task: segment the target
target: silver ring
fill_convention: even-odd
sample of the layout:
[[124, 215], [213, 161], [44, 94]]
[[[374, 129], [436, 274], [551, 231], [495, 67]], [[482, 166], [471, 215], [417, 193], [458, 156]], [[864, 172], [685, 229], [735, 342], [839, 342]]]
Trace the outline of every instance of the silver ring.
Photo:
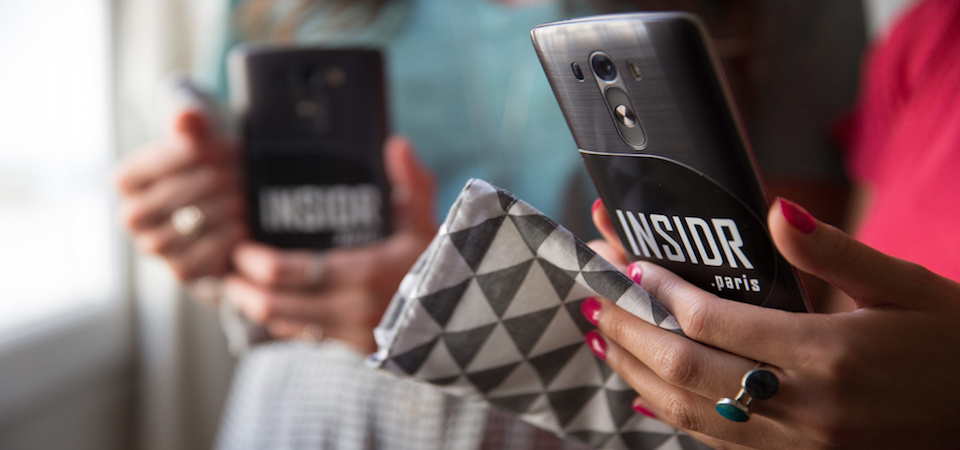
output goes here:
[[171, 216], [171, 224], [178, 234], [186, 238], [195, 239], [201, 233], [206, 222], [205, 214], [195, 205], [188, 205], [175, 209]]
[[324, 332], [323, 328], [319, 325], [315, 324], [306, 324], [298, 336], [300, 340], [312, 342], [320, 342], [324, 337]]
[[751, 412], [749, 408], [754, 399], [765, 400], [772, 398], [779, 390], [779, 380], [773, 372], [759, 367], [763, 364], [758, 362], [753, 369], [747, 372], [741, 379], [741, 388], [735, 399], [724, 397], [716, 403], [715, 408], [722, 417], [735, 422], [745, 422], [749, 420]]

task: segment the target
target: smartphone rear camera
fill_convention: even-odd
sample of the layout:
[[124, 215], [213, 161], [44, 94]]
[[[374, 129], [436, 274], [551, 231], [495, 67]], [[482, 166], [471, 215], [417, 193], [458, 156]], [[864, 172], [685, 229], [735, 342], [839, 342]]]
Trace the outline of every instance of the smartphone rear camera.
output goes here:
[[328, 68], [302, 67], [299, 73], [299, 77], [303, 82], [297, 84], [302, 84], [310, 91], [314, 92], [329, 88], [338, 88], [343, 86], [346, 81], [346, 73], [343, 68], [337, 66], [333, 66]]
[[608, 82], [616, 79], [617, 75], [617, 69], [612, 59], [611, 59], [606, 55], [602, 53], [595, 53], [591, 58], [591, 65], [595, 73], [600, 79]]
[[584, 80], [584, 75], [582, 70], [579, 65], [575, 62], [571, 63], [571, 68], [573, 72], [573, 73], [577, 80], [582, 81]]

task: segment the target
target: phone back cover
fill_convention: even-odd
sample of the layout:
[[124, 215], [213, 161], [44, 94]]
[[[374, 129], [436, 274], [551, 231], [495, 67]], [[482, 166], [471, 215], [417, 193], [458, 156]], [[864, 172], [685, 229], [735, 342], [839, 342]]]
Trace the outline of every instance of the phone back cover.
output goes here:
[[[751, 152], [698, 20], [684, 13], [662, 13], [601, 16], [542, 25], [532, 32], [535, 47], [592, 178], [613, 221], [628, 257], [652, 261], [674, 272], [703, 289], [724, 298], [797, 312], [810, 310], [795, 270], [775, 250], [766, 227], [766, 195]], [[642, 145], [631, 145], [622, 137], [615, 116], [600, 90], [613, 87], [625, 91], [645, 135]], [[615, 83], [604, 82], [594, 75], [590, 57], [600, 50], [612, 59], [618, 71]], [[573, 62], [581, 68], [582, 80], [573, 72]]]
[[379, 52], [370, 50], [299, 48], [245, 48], [232, 54], [231, 77], [234, 107], [240, 118], [250, 209], [249, 218], [254, 239], [282, 247], [319, 249], [340, 246], [365, 244], [379, 240], [389, 232], [390, 217], [389, 190], [383, 169], [382, 150], [387, 131], [382, 58]]

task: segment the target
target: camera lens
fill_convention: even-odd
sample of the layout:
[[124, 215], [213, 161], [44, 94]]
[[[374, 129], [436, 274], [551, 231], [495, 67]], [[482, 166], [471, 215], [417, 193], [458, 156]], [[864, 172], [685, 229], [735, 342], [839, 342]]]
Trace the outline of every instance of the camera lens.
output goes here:
[[617, 76], [617, 68], [613, 61], [607, 56], [601, 53], [597, 53], [592, 56], [591, 60], [591, 64], [594, 71], [599, 78], [605, 81], [613, 81]]

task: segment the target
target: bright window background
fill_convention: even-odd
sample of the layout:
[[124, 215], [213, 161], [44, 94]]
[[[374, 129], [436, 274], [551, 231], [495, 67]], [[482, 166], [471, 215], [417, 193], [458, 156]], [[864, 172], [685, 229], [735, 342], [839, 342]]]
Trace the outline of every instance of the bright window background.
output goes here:
[[110, 170], [114, 159], [109, 118], [109, 27], [106, 0], [0, 0], [0, 341], [6, 340], [51, 319], [78, 316], [116, 300], [117, 273], [114, 222], [110, 197]]

